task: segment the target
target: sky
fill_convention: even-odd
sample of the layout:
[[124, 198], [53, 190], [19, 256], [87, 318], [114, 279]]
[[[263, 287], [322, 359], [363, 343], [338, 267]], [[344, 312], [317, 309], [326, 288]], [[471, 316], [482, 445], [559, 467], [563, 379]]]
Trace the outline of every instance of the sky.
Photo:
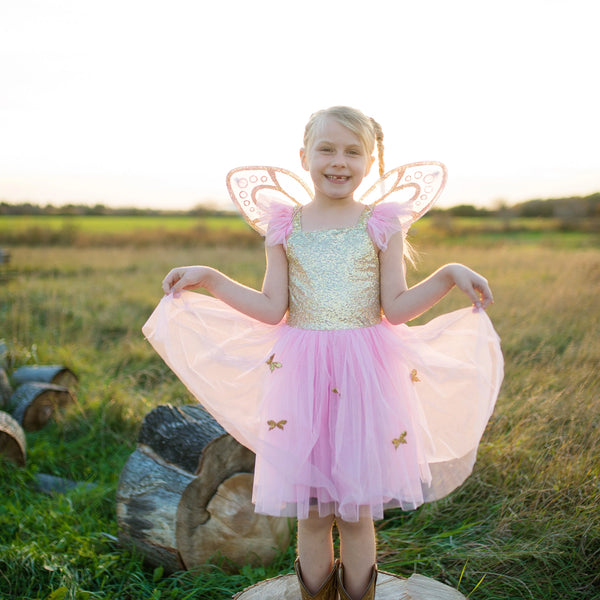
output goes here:
[[187, 210], [203, 202], [229, 207], [224, 177], [231, 168], [244, 165], [277, 165], [294, 171], [308, 179], [297, 158], [305, 123], [313, 111], [339, 104], [355, 106], [381, 123], [385, 136], [385, 156], [387, 168], [425, 159], [445, 162], [450, 175], [439, 205], [473, 204], [487, 207], [535, 198], [583, 195], [600, 191], [600, 97], [597, 28], [600, 6], [596, 0], [360, 0], [252, 0], [0, 0], [0, 201], [62, 204], [77, 203]]

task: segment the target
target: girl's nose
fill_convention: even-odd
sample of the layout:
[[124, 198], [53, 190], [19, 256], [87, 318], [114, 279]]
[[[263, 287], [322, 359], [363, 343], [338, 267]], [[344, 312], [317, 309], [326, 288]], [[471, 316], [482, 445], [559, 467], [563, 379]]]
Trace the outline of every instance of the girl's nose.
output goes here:
[[345, 155], [342, 153], [338, 153], [333, 157], [332, 166], [345, 166], [346, 164]]

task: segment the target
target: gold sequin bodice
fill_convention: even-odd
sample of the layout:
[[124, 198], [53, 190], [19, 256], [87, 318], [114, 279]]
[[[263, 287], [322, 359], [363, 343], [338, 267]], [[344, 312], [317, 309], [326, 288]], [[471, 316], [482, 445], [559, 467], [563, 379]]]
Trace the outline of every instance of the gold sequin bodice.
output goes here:
[[293, 229], [287, 241], [287, 255], [289, 267], [289, 309], [287, 324], [293, 327], [318, 330], [347, 329], [371, 326], [381, 322], [379, 275], [379, 264], [377, 250], [368, 233], [366, 225], [372, 209], [365, 208], [357, 225], [344, 228], [303, 232], [301, 222], [301, 209], [296, 210], [293, 217]]

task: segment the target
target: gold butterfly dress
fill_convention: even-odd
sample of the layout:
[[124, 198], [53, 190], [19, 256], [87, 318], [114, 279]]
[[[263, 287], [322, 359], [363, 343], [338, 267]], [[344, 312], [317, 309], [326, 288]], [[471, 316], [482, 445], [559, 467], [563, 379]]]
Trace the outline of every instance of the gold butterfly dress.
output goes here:
[[149, 341], [197, 399], [237, 439], [256, 453], [253, 501], [258, 513], [306, 518], [310, 509], [353, 521], [366, 511], [375, 519], [382, 518], [385, 508], [398, 507], [407, 510], [445, 496], [461, 484], [472, 471], [479, 443], [495, 403], [503, 375], [503, 362], [498, 338], [486, 313], [470, 307], [439, 316], [423, 326], [392, 325], [382, 318], [379, 294], [379, 252], [393, 233], [400, 230], [405, 207], [396, 203], [366, 205], [358, 222], [352, 227], [304, 232], [301, 207], [273, 201], [265, 208], [266, 244], [284, 244], [289, 266], [289, 309], [285, 318], [279, 325], [267, 325], [243, 315], [214, 298], [190, 292], [164, 297], [142, 330]]

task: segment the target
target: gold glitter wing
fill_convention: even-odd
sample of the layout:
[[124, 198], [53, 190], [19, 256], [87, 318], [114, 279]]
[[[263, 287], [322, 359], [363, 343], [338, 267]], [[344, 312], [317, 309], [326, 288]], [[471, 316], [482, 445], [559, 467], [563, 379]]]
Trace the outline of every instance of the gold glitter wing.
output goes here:
[[430, 209], [440, 195], [446, 183], [447, 177], [446, 166], [438, 162], [417, 162], [407, 164], [390, 170], [367, 190], [360, 199], [362, 203], [372, 206], [381, 203], [393, 202], [403, 205], [407, 210], [405, 215], [400, 216], [400, 220], [405, 231], [417, 220]]
[[301, 178], [289, 171], [281, 168], [268, 166], [248, 166], [232, 169], [227, 176], [227, 187], [232, 200], [247, 223], [262, 235], [266, 234], [265, 208], [271, 200], [294, 206], [305, 204], [311, 201], [313, 197], [313, 192]]

